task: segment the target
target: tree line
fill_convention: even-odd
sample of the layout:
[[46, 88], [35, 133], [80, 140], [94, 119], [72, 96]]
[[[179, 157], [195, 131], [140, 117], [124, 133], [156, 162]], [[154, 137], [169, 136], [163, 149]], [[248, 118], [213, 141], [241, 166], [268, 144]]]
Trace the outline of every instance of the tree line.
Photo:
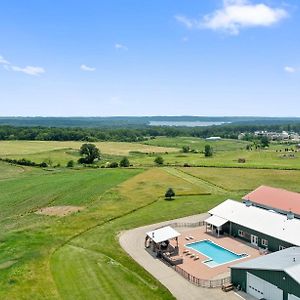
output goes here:
[[181, 127], [151, 126], [145, 126], [114, 128], [94, 128], [52, 127], [26, 127], [4, 126], [0, 126], [0, 140], [29, 140], [52, 141], [85, 141], [89, 142], [104, 141], [140, 142], [152, 138], [160, 136], [174, 137], [185, 136], [204, 138], [212, 136], [219, 136], [222, 138], [226, 138], [237, 139], [239, 134], [242, 132], [253, 133], [260, 130], [275, 131], [291, 131], [300, 132], [300, 123], [285, 124], [262, 125], [232, 124], [217, 125], [205, 127]]

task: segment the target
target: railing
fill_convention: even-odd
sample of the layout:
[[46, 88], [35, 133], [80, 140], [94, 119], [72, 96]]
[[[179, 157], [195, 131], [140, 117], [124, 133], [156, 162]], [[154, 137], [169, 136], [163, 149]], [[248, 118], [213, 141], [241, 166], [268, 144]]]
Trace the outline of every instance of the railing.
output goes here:
[[179, 274], [190, 282], [199, 287], [210, 288], [217, 288], [221, 287], [225, 284], [227, 284], [231, 282], [231, 277], [228, 277], [230, 276], [224, 278], [212, 280], [206, 279], [202, 279], [192, 275], [178, 266], [175, 266], [174, 268], [177, 273], [179, 273]]
[[169, 223], [155, 229], [159, 229], [167, 226], [176, 227], [201, 227], [205, 225], [205, 222], [204, 221], [201, 221], [197, 222], [177, 222]]
[[[199, 287], [210, 288], [217, 288], [221, 287], [225, 284], [227, 284], [231, 282], [231, 278], [230, 276], [219, 279], [215, 279], [211, 280], [207, 279], [202, 279], [195, 276], [182, 269], [180, 266], [176, 265], [177, 266], [171, 266], [176, 272], [193, 284]], [[203, 221], [199, 221], [201, 222], [175, 222], [166, 224], [156, 229], [162, 228], [167, 226], [176, 227], [200, 227], [205, 226], [205, 222]], [[170, 263], [165, 260], [162, 257], [162, 261], [168, 265], [170, 266]]]

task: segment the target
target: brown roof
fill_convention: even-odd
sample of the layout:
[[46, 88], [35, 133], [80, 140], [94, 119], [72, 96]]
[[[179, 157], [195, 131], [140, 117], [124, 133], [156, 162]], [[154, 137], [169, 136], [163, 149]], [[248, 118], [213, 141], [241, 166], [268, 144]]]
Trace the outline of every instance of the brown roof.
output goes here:
[[250, 200], [251, 202], [259, 204], [266, 207], [271, 208], [278, 209], [286, 212], [291, 211], [296, 214], [300, 216], [300, 193], [291, 192], [283, 189], [276, 188], [265, 186], [260, 186], [255, 190], [251, 192], [243, 197], [244, 200]]

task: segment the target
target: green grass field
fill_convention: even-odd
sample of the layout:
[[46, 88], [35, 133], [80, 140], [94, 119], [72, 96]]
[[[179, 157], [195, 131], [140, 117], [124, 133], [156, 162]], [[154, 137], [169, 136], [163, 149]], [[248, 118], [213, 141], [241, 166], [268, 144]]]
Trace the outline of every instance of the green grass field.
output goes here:
[[[147, 168], [148, 163], [152, 165], [152, 154], [129, 154], [130, 158], [140, 168], [130, 169], [74, 169], [58, 168], [51, 170], [15, 166], [0, 162], [0, 299], [173, 299], [172, 295], [157, 281], [127, 255], [119, 245], [117, 237], [120, 231], [162, 221], [204, 212], [228, 198], [239, 200], [244, 194], [262, 184], [299, 191], [300, 170], [277, 170], [283, 166], [274, 164], [275, 169], [271, 169], [235, 168], [204, 167], [178, 168], [171, 167]], [[52, 160], [60, 160], [64, 153], [75, 157], [73, 147], [58, 148], [59, 142], [37, 145], [30, 142], [10, 142], [3, 148], [0, 141], [0, 156], [24, 156], [34, 158], [52, 153], [58, 156]], [[239, 147], [245, 144], [235, 141], [223, 141], [213, 160], [227, 167], [231, 159], [240, 153], [248, 153]], [[84, 207], [82, 211], [64, 217], [39, 215], [34, 212], [43, 207], [59, 206], [70, 205]], [[162, 154], [166, 160], [187, 159], [197, 162], [206, 160], [201, 153], [179, 157], [183, 153]], [[160, 139], [151, 141], [155, 147], [163, 146], [161, 154], [169, 147], [178, 147], [180, 141], [161, 138], [162, 144], [156, 144]], [[258, 158], [256, 153], [249, 153], [258, 161], [256, 166], [273, 167], [272, 158]], [[168, 187], [173, 187], [177, 195], [174, 201], [165, 201], [163, 195]], [[121, 150], [107, 150], [107, 157], [120, 158]], [[140, 146], [136, 143], [129, 147], [121, 144], [122, 152], [126, 148], [127, 153]], [[18, 151], [19, 143], [25, 147]], [[269, 151], [276, 153], [272, 146]]]
[[[210, 142], [203, 139], [195, 138], [168, 138], [160, 137], [153, 140], [149, 140], [143, 144], [133, 143], [109, 142], [101, 142], [95, 143], [102, 153], [102, 158], [98, 165], [104, 165], [108, 162], [114, 161], [119, 162], [124, 156], [128, 156], [131, 164], [137, 167], [148, 167], [155, 166], [154, 160], [157, 155], [161, 155], [166, 165], [175, 166], [182, 166], [186, 164], [193, 166], [233, 167], [242, 168], [300, 169], [300, 152], [285, 153], [284, 149], [287, 145], [273, 144], [266, 150], [257, 150], [249, 151], [245, 149], [248, 142], [235, 140], [225, 140]], [[0, 157], [5, 158], [21, 159], [25, 158], [38, 163], [46, 162], [51, 166], [59, 165], [64, 166], [71, 160], [76, 161], [80, 158], [79, 149], [83, 142], [51, 142], [29, 141], [0, 141]], [[214, 153], [213, 157], [204, 157], [203, 151], [206, 144], [210, 144], [214, 148]], [[183, 146], [188, 146], [198, 153], [184, 153], [180, 152]], [[245, 163], [238, 163], [239, 158], [246, 159]], [[289, 155], [294, 155], [294, 157], [289, 157]]]

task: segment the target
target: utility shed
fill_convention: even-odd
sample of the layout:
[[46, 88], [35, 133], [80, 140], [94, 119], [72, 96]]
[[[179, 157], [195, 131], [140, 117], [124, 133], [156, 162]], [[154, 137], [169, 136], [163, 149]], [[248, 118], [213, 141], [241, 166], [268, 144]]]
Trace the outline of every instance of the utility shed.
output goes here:
[[231, 267], [231, 279], [233, 284], [237, 287], [258, 299], [277, 300], [300, 300], [300, 247], [291, 247], [289, 248], [242, 263], [235, 265]]

